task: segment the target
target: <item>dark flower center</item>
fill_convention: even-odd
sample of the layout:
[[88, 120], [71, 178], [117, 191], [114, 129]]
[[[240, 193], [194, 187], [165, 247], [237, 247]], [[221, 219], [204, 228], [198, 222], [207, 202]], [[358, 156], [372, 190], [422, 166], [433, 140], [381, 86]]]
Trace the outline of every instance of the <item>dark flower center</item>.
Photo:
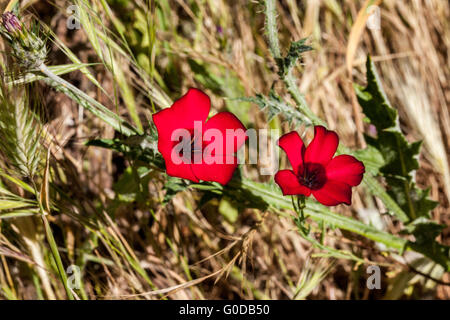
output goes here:
[[197, 141], [194, 140], [194, 137], [191, 141], [191, 153], [190, 155], [191, 163], [194, 163], [195, 157], [197, 155], [201, 158], [203, 152], [201, 144]]
[[[191, 133], [191, 137], [190, 141], [186, 141], [186, 142], [183, 147], [180, 151], [179, 156], [183, 159], [184, 159], [186, 163], [190, 163], [191, 164], [196, 162], [201, 161], [203, 152], [202, 145], [202, 140], [201, 136], [195, 135], [192, 131]], [[178, 143], [177, 141], [174, 145]], [[190, 153], [187, 151], [190, 150]]]
[[304, 186], [312, 190], [316, 190], [322, 188], [326, 181], [326, 173], [325, 169], [321, 164], [315, 163], [305, 163], [299, 171], [298, 177], [298, 181]]

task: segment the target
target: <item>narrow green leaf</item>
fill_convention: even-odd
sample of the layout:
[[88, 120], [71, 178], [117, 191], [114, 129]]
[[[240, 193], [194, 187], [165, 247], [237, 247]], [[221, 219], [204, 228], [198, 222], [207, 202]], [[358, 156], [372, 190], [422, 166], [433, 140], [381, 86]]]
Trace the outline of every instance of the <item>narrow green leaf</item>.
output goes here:
[[39, 214], [37, 212], [27, 211], [12, 211], [14, 212], [3, 213], [5, 214], [0, 214], [0, 220], [4, 219], [17, 218], [31, 216]]
[[[72, 64], [58, 65], [48, 67], [50, 71], [59, 76], [75, 71], [84, 69], [85, 67], [96, 65], [93, 63], [89, 64], [77, 63]], [[43, 75], [39, 75], [34, 73], [27, 73], [23, 76], [18, 78], [13, 81], [8, 82], [8, 84], [13, 86], [27, 83], [31, 83], [35, 81], [44, 79], [45, 77]]]
[[[305, 212], [315, 221], [322, 221], [330, 225], [359, 234], [377, 242], [382, 243], [391, 248], [402, 251], [406, 245], [407, 241], [403, 239], [382, 231], [349, 217], [347, 217], [334, 213], [314, 200], [310, 199], [307, 199]], [[274, 208], [281, 209], [294, 210], [292, 203], [289, 198], [282, 195], [278, 188], [255, 182], [249, 180], [243, 179], [240, 187], [254, 195], [253, 196], [258, 197]], [[231, 184], [237, 186], [236, 182], [232, 181]]]
[[7, 174], [3, 171], [0, 168], [0, 176], [1, 176], [12, 182], [18, 186], [29, 192], [33, 194], [35, 194], [35, 192], [33, 188], [24, 182], [12, 176]]
[[26, 207], [30, 205], [30, 203], [24, 202], [17, 200], [10, 200], [0, 199], [0, 211], [7, 210], [16, 209]]

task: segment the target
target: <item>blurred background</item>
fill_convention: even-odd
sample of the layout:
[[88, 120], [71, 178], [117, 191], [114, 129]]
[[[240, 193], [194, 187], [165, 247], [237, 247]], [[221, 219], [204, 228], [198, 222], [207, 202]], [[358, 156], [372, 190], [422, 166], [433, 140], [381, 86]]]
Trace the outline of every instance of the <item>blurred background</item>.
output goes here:
[[[165, 177], [151, 173], [144, 177], [147, 199], [140, 198], [133, 182], [130, 159], [120, 153], [83, 145], [88, 139], [116, 137], [114, 131], [67, 97], [41, 82], [35, 82], [33, 99], [44, 105], [46, 126], [56, 144], [51, 151], [54, 158], [54, 183], [66, 197], [60, 195], [54, 199], [61, 209], [53, 218], [55, 233], [65, 265], [82, 265], [82, 297], [92, 299], [159, 298], [166, 295], [171, 299], [410, 299], [449, 299], [449, 287], [408, 269], [403, 258], [383, 255], [377, 246], [367, 240], [338, 230], [328, 230], [327, 245], [346, 250], [380, 265], [382, 273], [381, 290], [368, 290], [366, 265], [354, 261], [315, 256], [316, 250], [297, 233], [291, 220], [270, 212], [232, 209], [226, 199], [206, 201], [197, 192], [181, 191], [168, 203], [163, 205]], [[86, 62], [86, 67], [63, 75], [65, 79], [141, 128], [148, 128], [152, 112], [168, 106], [191, 87], [201, 88], [211, 96], [213, 109], [233, 111], [247, 127], [289, 129], [279, 117], [268, 123], [257, 105], [233, 99], [267, 93], [273, 86], [288, 103], [289, 98], [278, 78], [265, 36], [263, 6], [259, 1], [235, 0], [158, 0], [152, 1], [102, 0], [86, 1], [21, 1], [26, 20], [36, 19], [49, 26], [54, 35], [49, 39], [47, 66]], [[430, 189], [430, 198], [440, 203], [433, 213], [433, 220], [450, 226], [450, 173], [449, 168], [450, 134], [450, 3], [442, 0], [395, 0], [373, 1], [335, 0], [279, 0], [277, 4], [281, 49], [285, 54], [291, 41], [307, 38], [314, 50], [304, 54], [295, 71], [299, 87], [311, 109], [325, 120], [348, 147], [364, 147], [362, 133], [369, 130], [354, 94], [353, 83], [365, 84], [365, 63], [367, 53], [372, 56], [392, 105], [399, 111], [401, 126], [409, 141], [424, 140], [416, 180], [419, 186]], [[38, 224], [29, 227], [29, 236], [25, 235], [23, 223], [2, 223], [0, 218], [0, 281], [5, 298], [63, 298], [64, 291], [56, 279], [48, 248], [42, 243]], [[363, 188], [356, 188], [351, 209], [340, 205], [336, 210], [395, 233], [399, 226], [382, 214], [382, 204], [375, 203], [376, 210], [366, 208]], [[421, 257], [409, 253], [405, 256], [421, 272], [448, 283], [450, 278], [440, 267]], [[266, 181], [271, 177], [259, 177], [254, 167], [244, 167], [247, 177]], [[450, 227], [446, 227], [439, 240], [450, 245]], [[99, 227], [98, 211], [105, 212], [110, 219]], [[48, 270], [43, 273], [34, 264], [38, 259]], [[3, 59], [3, 68], [8, 68], [8, 61]], [[77, 24], [76, 14], [80, 15], [81, 25]], [[7, 4], [3, 1], [0, 8], [3, 12]], [[366, 9], [371, 4], [369, 21]]]

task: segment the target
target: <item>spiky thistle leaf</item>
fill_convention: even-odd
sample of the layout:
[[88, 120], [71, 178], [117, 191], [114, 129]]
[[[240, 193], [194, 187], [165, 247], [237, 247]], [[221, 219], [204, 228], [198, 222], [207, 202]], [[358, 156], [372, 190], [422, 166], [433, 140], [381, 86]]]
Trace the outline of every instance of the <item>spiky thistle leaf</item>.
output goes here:
[[428, 190], [419, 189], [416, 185], [414, 180], [415, 170], [419, 168], [418, 157], [421, 145], [421, 141], [410, 143], [408, 142], [400, 129], [397, 110], [391, 107], [390, 103], [385, 94], [377, 75], [375, 67], [369, 56], [366, 63], [367, 70], [367, 87], [362, 87], [356, 84], [355, 87], [359, 103], [362, 107], [364, 112], [377, 131], [377, 138], [366, 136], [367, 143], [377, 149], [383, 157], [384, 164], [380, 169], [381, 174], [385, 177], [388, 187], [388, 192], [391, 196], [407, 214], [410, 220], [423, 216], [429, 218], [429, 212], [436, 207], [437, 203], [428, 199]]
[[274, 90], [271, 90], [267, 96], [260, 94], [256, 94], [255, 97], [241, 98], [239, 100], [251, 102], [256, 104], [260, 109], [266, 113], [269, 122], [278, 115], [282, 115], [290, 124], [302, 125], [303, 124], [307, 125], [311, 125], [311, 121], [301, 113], [301, 112], [291, 105], [285, 102], [276, 94]]

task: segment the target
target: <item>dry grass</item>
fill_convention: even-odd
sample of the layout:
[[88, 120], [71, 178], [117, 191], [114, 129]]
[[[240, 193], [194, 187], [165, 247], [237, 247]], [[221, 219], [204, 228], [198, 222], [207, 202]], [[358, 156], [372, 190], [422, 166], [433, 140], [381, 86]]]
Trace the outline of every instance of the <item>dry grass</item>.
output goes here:
[[[328, 230], [326, 240], [328, 246], [349, 251], [381, 265], [384, 274], [382, 290], [368, 290], [365, 285], [366, 266], [351, 261], [311, 257], [317, 251], [297, 233], [293, 222], [274, 213], [247, 209], [240, 213], [235, 223], [230, 224], [218, 211], [217, 200], [198, 208], [201, 193], [182, 191], [168, 205], [162, 206], [164, 176], [152, 173], [145, 178], [151, 198], [132, 202], [118, 201], [118, 181], [131, 162], [128, 158], [110, 151], [83, 145], [88, 138], [114, 138], [114, 130], [84, 110], [66, 96], [41, 83], [36, 90], [46, 109], [46, 131], [52, 156], [51, 169], [53, 186], [60, 191], [51, 194], [53, 205], [59, 209], [50, 216], [64, 265], [76, 264], [83, 266], [83, 293], [80, 298], [99, 299], [163, 298], [178, 299], [290, 299], [301, 298], [324, 299], [368, 299], [412, 297], [449, 299], [449, 289], [408, 271], [402, 258], [384, 257], [370, 241], [335, 230]], [[381, 30], [371, 30], [354, 24], [364, 1], [342, 0], [283, 0], [278, 2], [279, 22], [282, 48], [286, 48], [290, 41], [308, 37], [315, 50], [306, 54], [295, 72], [299, 78], [299, 86], [312, 110], [323, 118], [348, 146], [362, 146], [361, 134], [365, 127], [352, 87], [352, 81], [363, 83], [365, 55], [369, 53], [373, 56], [392, 104], [399, 110], [402, 128], [410, 140], [423, 139], [425, 148], [420, 159], [421, 168], [417, 173], [417, 182], [422, 187], [431, 186], [431, 198], [441, 203], [433, 212], [433, 218], [441, 223], [450, 224], [450, 175], [449, 171], [450, 127], [449, 103], [450, 99], [450, 4], [440, 0], [406, 1], [384, 0], [381, 5]], [[264, 33], [264, 20], [261, 3], [242, 0], [170, 0], [148, 4], [144, 1], [111, 1], [114, 17], [126, 25], [129, 31], [125, 35], [136, 57], [136, 63], [117, 54], [107, 55], [108, 46], [103, 43], [95, 48], [84, 30], [68, 31], [66, 25], [68, 1], [56, 0], [51, 7], [47, 1], [29, 1], [28, 10], [49, 25], [59, 39], [84, 63], [104, 62], [88, 68], [103, 89], [96, 87], [82, 72], [73, 72], [64, 77], [109, 108], [146, 127], [152, 111], [164, 107], [191, 87], [200, 87], [210, 94], [215, 110], [228, 108], [253, 127], [267, 127], [263, 114], [253, 105], [239, 105], [228, 99], [268, 92], [276, 79], [275, 64], [270, 57]], [[38, 219], [24, 217], [11, 224], [0, 221], [0, 286], [5, 298], [65, 298]], [[352, 209], [338, 207], [338, 212], [347, 215], [363, 215], [368, 202], [361, 187], [354, 193]], [[53, 43], [48, 60], [50, 65], [71, 63]], [[100, 1], [91, 1], [106, 27], [116, 30]], [[387, 231], [397, 230], [398, 226], [378, 214], [384, 210], [380, 203], [374, 203], [375, 216], [382, 220]], [[442, 277], [442, 270], [426, 261], [422, 269], [436, 277]], [[440, 241], [450, 244], [450, 230], [447, 226]], [[247, 176], [256, 177], [255, 168], [244, 168]], [[286, 129], [286, 125], [275, 120], [269, 125]], [[353, 58], [348, 56], [349, 45], [355, 46]], [[362, 37], [350, 38], [350, 33], [357, 34], [360, 27]], [[7, 187], [18, 190], [17, 185], [8, 181]], [[281, 84], [276, 82], [276, 88], [283, 93]], [[349, 60], [352, 66], [350, 74], [346, 64]], [[99, 50], [104, 56], [103, 62], [99, 57]], [[442, 280], [450, 281], [447, 273]]]

